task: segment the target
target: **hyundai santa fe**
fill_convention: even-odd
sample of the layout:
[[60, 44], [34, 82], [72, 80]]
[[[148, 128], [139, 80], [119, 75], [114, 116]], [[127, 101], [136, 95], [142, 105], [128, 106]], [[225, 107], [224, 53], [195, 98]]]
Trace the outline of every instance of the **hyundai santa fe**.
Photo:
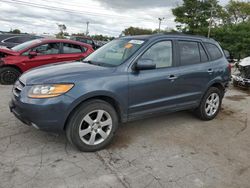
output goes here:
[[32, 126], [41, 130], [57, 132], [65, 131], [69, 142], [82, 151], [95, 151], [103, 148], [110, 143], [118, 127], [121, 123], [165, 112], [172, 112], [190, 109], [202, 120], [212, 120], [219, 112], [226, 88], [231, 76], [231, 68], [219, 44], [214, 40], [196, 36], [176, 35], [153, 35], [149, 36], [135, 36], [120, 38], [110, 42], [90, 55], [82, 62], [67, 63], [34, 69], [22, 75], [14, 86], [12, 99], [9, 106], [14, 115], [24, 123]]

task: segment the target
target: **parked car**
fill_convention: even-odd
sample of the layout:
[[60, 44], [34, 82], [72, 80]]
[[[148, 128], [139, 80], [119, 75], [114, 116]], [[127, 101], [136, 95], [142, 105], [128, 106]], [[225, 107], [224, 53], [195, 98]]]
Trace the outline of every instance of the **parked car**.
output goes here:
[[236, 64], [236, 68], [237, 68], [239, 72], [233, 75], [232, 76], [233, 80], [233, 84], [236, 88], [238, 86], [246, 88], [250, 88], [250, 57], [247, 57], [245, 58], [240, 62]]
[[7, 48], [11, 48], [17, 45], [31, 40], [43, 38], [39, 36], [30, 35], [26, 34], [1, 34], [0, 37], [0, 46], [6, 46]]
[[89, 37], [83, 36], [71, 36], [70, 39], [73, 40], [84, 43], [91, 45], [94, 50], [98, 49], [100, 46], [97, 45], [94, 40]]
[[136, 36], [120, 38], [110, 42], [90, 55], [82, 62], [68, 63], [36, 69], [23, 74], [14, 86], [12, 99], [10, 103], [10, 109], [16, 117], [26, 124], [31, 125], [41, 130], [58, 132], [65, 131], [69, 141], [81, 151], [95, 151], [103, 148], [110, 143], [120, 123], [159, 114], [165, 112], [173, 112], [181, 110], [192, 109], [201, 120], [213, 120], [219, 112], [226, 88], [231, 76], [231, 68], [221, 48], [217, 42], [211, 39], [193, 36], [167, 35], [153, 35], [151, 36]]
[[16, 46], [11, 49], [4, 48], [0, 48], [0, 84], [13, 84], [22, 73], [32, 68], [44, 65], [60, 62], [79, 60], [84, 58], [94, 51], [90, 45], [74, 41], [69, 40], [57, 39], [38, 39], [29, 41]]

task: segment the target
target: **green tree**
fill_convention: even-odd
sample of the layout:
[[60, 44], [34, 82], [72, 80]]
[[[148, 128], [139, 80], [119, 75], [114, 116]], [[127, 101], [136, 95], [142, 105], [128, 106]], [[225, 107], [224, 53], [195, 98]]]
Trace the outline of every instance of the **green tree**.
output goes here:
[[157, 33], [157, 30], [147, 29], [135, 27], [131, 27], [127, 28], [122, 32], [125, 36], [132, 35], [144, 35]]
[[15, 30], [11, 30], [10, 33], [17, 34], [21, 34], [21, 31], [18, 29], [13, 29]]
[[249, 56], [250, 56], [250, 21], [246, 22], [244, 22], [237, 24], [229, 25], [225, 25], [221, 27], [215, 28], [213, 28], [211, 33], [211, 37], [220, 42], [221, 46], [225, 49], [229, 50], [233, 55], [236, 58], [243, 58]]
[[95, 40], [102, 41], [109, 41], [114, 39], [114, 37], [107, 36], [101, 35], [92, 35], [91, 38]]
[[226, 7], [226, 9], [228, 13], [231, 23], [238, 24], [236, 23], [242, 22], [246, 22], [244, 21], [249, 20], [250, 14], [250, 2], [243, 2], [232, 0], [230, 0], [230, 1]]
[[225, 13], [222, 7], [218, 4], [217, 0], [208, 0], [204, 1], [196, 0], [183, 0], [183, 4], [180, 6], [176, 8], [172, 9], [172, 11], [175, 17], [175, 21], [181, 24], [182, 25], [178, 25], [178, 29], [185, 32], [190, 33], [196, 33], [201, 28], [208, 28], [211, 17], [213, 18], [214, 23], [220, 23], [222, 20], [222, 14], [225, 18]]
[[64, 37], [64, 33], [67, 29], [67, 28], [65, 24], [57, 24], [58, 28], [60, 31], [60, 32], [56, 34], [56, 38], [66, 38]]

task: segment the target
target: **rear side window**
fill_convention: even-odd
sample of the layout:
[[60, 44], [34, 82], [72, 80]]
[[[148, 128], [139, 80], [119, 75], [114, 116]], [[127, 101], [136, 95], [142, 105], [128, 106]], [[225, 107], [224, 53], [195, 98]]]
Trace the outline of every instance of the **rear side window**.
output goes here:
[[81, 46], [73, 44], [67, 43], [63, 43], [63, 53], [66, 54], [77, 53], [81, 53], [82, 51], [82, 50]]
[[221, 58], [222, 56], [222, 54], [220, 50], [216, 45], [209, 43], [204, 43], [207, 49], [210, 56], [211, 56], [211, 60], [215, 60]]
[[196, 64], [201, 62], [200, 54], [199, 43], [190, 41], [180, 41], [178, 42], [179, 46], [179, 51], [180, 55], [181, 65], [189, 65]]

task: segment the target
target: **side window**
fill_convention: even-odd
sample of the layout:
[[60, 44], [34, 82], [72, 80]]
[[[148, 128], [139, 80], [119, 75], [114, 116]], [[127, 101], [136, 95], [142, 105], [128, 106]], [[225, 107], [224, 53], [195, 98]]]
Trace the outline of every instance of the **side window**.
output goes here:
[[73, 44], [67, 43], [63, 43], [63, 53], [66, 54], [77, 53], [81, 53], [82, 51], [82, 50], [81, 46]]
[[187, 41], [180, 41], [178, 42], [179, 46], [180, 55], [181, 65], [190, 65], [200, 63], [200, 55], [199, 44], [197, 42]]
[[159, 42], [150, 47], [141, 57], [141, 59], [151, 59], [156, 64], [156, 68], [172, 67], [172, 42], [170, 41], [161, 41], [163, 42]]
[[199, 43], [200, 54], [201, 58], [201, 62], [207, 62], [208, 61], [208, 57], [202, 45]]
[[59, 54], [60, 50], [60, 43], [47, 43], [49, 44], [44, 44], [36, 47], [31, 50], [34, 51], [38, 53], [38, 55], [48, 55], [55, 54]]
[[209, 43], [205, 43], [206, 49], [207, 47], [208, 52], [211, 57], [212, 60], [215, 60], [221, 58], [223, 56], [220, 50], [216, 45]]

